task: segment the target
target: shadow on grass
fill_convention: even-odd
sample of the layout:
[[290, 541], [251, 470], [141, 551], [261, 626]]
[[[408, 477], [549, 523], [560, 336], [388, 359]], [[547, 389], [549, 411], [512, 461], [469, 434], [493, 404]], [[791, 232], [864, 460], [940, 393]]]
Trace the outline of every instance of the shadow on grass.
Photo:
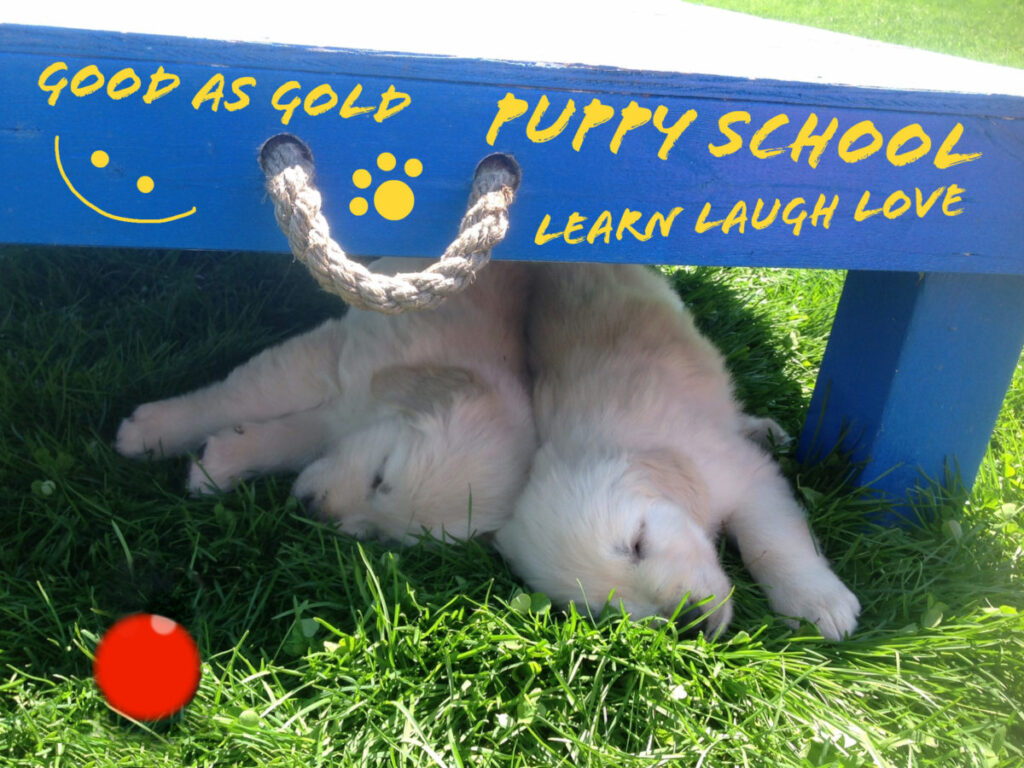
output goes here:
[[[299, 621], [295, 603], [332, 604], [339, 617], [368, 605], [358, 547], [351, 540], [302, 523], [282, 481], [264, 480], [218, 499], [189, 499], [184, 492], [184, 460], [131, 463], [113, 454], [109, 444], [120, 418], [141, 401], [173, 395], [215, 380], [259, 350], [341, 311], [341, 302], [319, 290], [303, 268], [286, 256], [65, 249], [18, 249], [0, 254], [3, 304], [10, 307], [2, 326], [7, 358], [2, 393], [12, 421], [0, 440], [0, 470], [10, 495], [19, 497], [19, 514], [1, 523], [7, 530], [6, 560], [20, 571], [5, 611], [31, 624], [38, 637], [10, 653], [37, 664], [64, 666], [69, 659], [43, 638], [55, 638], [66, 647], [74, 623], [97, 636], [117, 616], [140, 610], [167, 614], [202, 632], [207, 648], [231, 647], [245, 633], [252, 648], [271, 654], [283, 651], [288, 621]], [[706, 331], [724, 351], [737, 380], [739, 396], [752, 412], [776, 416], [788, 430], [800, 427], [801, 388], [785, 376], [785, 354], [766, 317], [751, 310], [718, 272], [676, 273], [674, 281]], [[448, 595], [453, 583], [470, 594], [498, 579], [508, 592], [516, 586], [496, 558], [468, 557], [466, 547], [454, 546], [450, 553], [417, 546], [394, 556], [412, 564], [410, 589]], [[385, 558], [386, 548], [370, 543], [361, 550]]]
[[[192, 628], [205, 610], [205, 595], [224, 591], [232, 573], [250, 558], [265, 578], [286, 530], [278, 523], [249, 540], [203, 524], [218, 505], [186, 498], [182, 461], [131, 463], [116, 455], [110, 445], [120, 419], [145, 400], [174, 395], [218, 379], [257, 351], [345, 310], [340, 300], [321, 291], [292, 256], [95, 249], [6, 248], [0, 251], [0, 484], [0, 569], [0, 623], [21, 628], [18, 643], [1, 638], [4, 661], [60, 672], [83, 671], [81, 655], [66, 653], [75, 639], [75, 627], [96, 637], [118, 615], [140, 609], [175, 615]], [[219, 578], [203, 577], [218, 555], [224, 556]]]
[[[328, 616], [342, 632], [378, 620], [382, 604], [408, 612], [455, 610], [494, 594], [506, 600], [519, 587], [495, 555], [477, 544], [392, 550], [375, 543], [359, 544], [303, 517], [283, 478], [262, 479], [219, 498], [191, 499], [185, 494], [183, 461], [127, 462], [109, 446], [119, 420], [141, 401], [174, 395], [217, 379], [254, 353], [342, 311], [340, 300], [321, 291], [301, 266], [286, 256], [61, 249], [10, 249], [0, 252], [0, 408], [7, 417], [0, 430], [0, 625], [18, 628], [0, 635], [4, 663], [52, 674], [90, 675], [87, 651], [116, 617], [139, 609], [171, 615], [195, 634], [206, 657], [235, 648], [258, 666], [260, 658], [294, 657], [324, 637], [308, 624], [312, 616]], [[850, 466], [800, 467], [785, 454], [780, 457], [838, 570], [862, 598], [869, 626], [902, 626], [940, 602], [952, 612], [975, 601], [993, 554], [959, 555], [968, 542], [980, 547], [973, 532], [956, 539], [954, 527], [865, 533], [864, 517], [872, 508], [844, 485]], [[727, 270], [678, 271], [672, 278], [703, 329], [725, 354], [741, 401], [751, 413], [772, 416], [795, 435], [806, 407], [802, 388], [787, 372], [792, 349], [766, 312], [729, 284]], [[756, 627], [767, 618], [767, 605], [732, 552], [725, 558], [737, 585], [735, 628]], [[933, 563], [949, 574], [922, 586]], [[956, 579], [974, 584], [971, 590], [954, 588]]]

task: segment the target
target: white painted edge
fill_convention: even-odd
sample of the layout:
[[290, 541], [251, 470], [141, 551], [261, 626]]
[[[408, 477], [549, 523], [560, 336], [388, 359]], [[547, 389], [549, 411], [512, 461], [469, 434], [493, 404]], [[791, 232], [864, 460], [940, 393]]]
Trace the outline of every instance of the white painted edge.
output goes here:
[[490, 0], [306, 0], [285, 4], [234, 5], [200, 0], [177, 0], [172, 6], [124, 0], [91, 3], [80, 0], [41, 0], [6, 3], [0, 21], [9, 23], [319, 47], [352, 48], [534, 63], [601, 65], [629, 69], [717, 75], [903, 90], [920, 90], [1024, 96], [1024, 70], [984, 63], [673, 0], [513, 0], [503, 5]]

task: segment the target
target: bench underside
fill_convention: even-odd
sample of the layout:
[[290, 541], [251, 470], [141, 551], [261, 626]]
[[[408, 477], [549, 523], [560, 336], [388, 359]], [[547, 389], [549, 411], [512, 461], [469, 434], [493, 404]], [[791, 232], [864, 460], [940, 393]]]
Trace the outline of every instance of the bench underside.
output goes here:
[[1024, 340], [1024, 98], [901, 91], [584, 66], [544, 65], [0, 25], [0, 91], [6, 95], [0, 134], [7, 183], [0, 188], [4, 243], [281, 252], [286, 247], [265, 197], [257, 153], [264, 140], [282, 131], [297, 134], [312, 148], [332, 234], [353, 255], [439, 255], [456, 231], [476, 163], [492, 151], [512, 154], [524, 173], [509, 232], [495, 258], [849, 269], [848, 279], [799, 449], [806, 458], [830, 450], [841, 437], [868, 466], [861, 478], [898, 497], [924, 474], [940, 481], [953, 460], [968, 485], [979, 464]]

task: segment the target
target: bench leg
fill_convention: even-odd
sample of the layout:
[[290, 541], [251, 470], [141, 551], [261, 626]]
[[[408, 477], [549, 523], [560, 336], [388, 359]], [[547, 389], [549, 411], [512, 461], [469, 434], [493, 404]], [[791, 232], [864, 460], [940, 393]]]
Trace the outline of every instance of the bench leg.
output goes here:
[[943, 482], [946, 470], [958, 468], [964, 488], [971, 488], [1024, 343], [1024, 276], [850, 271], [845, 284], [799, 446], [798, 458], [811, 461], [819, 459], [840, 443], [856, 462], [867, 462], [858, 481], [900, 501], [925, 478]]

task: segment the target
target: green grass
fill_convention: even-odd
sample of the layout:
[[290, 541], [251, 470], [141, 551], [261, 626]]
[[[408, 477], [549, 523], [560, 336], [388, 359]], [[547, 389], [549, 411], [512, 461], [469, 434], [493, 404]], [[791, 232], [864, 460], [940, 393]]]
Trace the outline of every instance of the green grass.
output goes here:
[[[953, 492], [938, 492], [927, 501], [931, 522], [906, 529], [865, 527], [864, 517], [880, 508], [844, 485], [842, 461], [811, 469], [782, 457], [837, 568], [864, 604], [861, 630], [847, 643], [826, 643], [809, 626], [793, 632], [774, 616], [729, 549], [723, 555], [737, 586], [734, 630], [718, 643], [677, 634], [676, 628], [606, 616], [596, 624], [526, 595], [493, 552], [477, 544], [390, 549], [349, 539], [307, 519], [287, 494], [288, 477], [264, 479], [219, 499], [186, 497], [182, 461], [135, 463], [117, 457], [109, 445], [118, 420], [138, 402], [199, 386], [266, 345], [312, 324], [338, 309], [290, 259], [268, 256], [11, 249], [0, 253], [0, 407], [5, 415], [0, 439], [0, 765], [401, 765], [1012, 766], [1024, 761], [1024, 625], [1020, 572], [1024, 460], [1024, 386], [1018, 374], [976, 488], [965, 507]], [[706, 329], [726, 352], [743, 400], [795, 430], [800, 424], [843, 276], [827, 272], [679, 269], [674, 278]], [[103, 631], [120, 615], [143, 609], [176, 617], [196, 636], [205, 665], [198, 695], [181, 715], [155, 726], [129, 723], [106, 707], [91, 678], [91, 655]]]
[[[827, 551], [864, 606], [860, 631], [846, 643], [825, 643], [808, 627], [792, 631], [770, 613], [730, 549], [722, 554], [737, 587], [732, 632], [717, 643], [677, 634], [674, 628], [607, 616], [595, 624], [527, 595], [491, 550], [476, 544], [392, 549], [343, 537], [305, 517], [288, 495], [289, 477], [263, 479], [220, 498], [190, 499], [184, 492], [184, 462], [131, 463], [115, 455], [110, 444], [117, 422], [139, 402], [180, 392], [217, 378], [256, 351], [338, 311], [299, 266], [283, 257], [6, 248], [0, 258], [0, 766], [412, 765], [523, 766], [1019, 766], [1024, 764], [1024, 605], [1021, 570], [1024, 499], [1024, 367], [1019, 366], [972, 494], [939, 489], [919, 500], [926, 523], [904, 529], [863, 524], [880, 506], [843, 483], [848, 468], [839, 458], [812, 469], [780, 457]], [[705, 329], [726, 353], [744, 403], [796, 432], [802, 420], [843, 278], [837, 272], [680, 269], [674, 278]], [[180, 620], [197, 638], [204, 663], [200, 692], [182, 714], [156, 726], [127, 722], [107, 708], [91, 679], [91, 656], [102, 633], [119, 615], [138, 610], [159, 612]], [[1021, 67], [1021, 4], [805, 4], [757, 3], [763, 13]]]
[[1009, 66], [1024, 69], [1024, 4], [1017, 0], [899, 0], [805, 0], [801, 3], [790, 0], [691, 0], [697, 3], [788, 22]]

